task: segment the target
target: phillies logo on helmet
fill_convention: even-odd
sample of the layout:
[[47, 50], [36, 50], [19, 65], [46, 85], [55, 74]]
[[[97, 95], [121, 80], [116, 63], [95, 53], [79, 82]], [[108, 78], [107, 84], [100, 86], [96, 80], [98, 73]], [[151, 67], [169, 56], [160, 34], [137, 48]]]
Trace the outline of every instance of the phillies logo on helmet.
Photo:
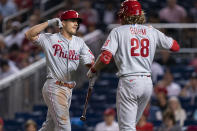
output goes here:
[[79, 13], [77, 11], [76, 13], [77, 17], [79, 17]]
[[82, 20], [79, 16], [79, 13], [77, 11], [73, 10], [69, 10], [64, 12], [60, 15], [60, 18], [61, 22], [63, 20], [74, 19], [78, 19], [78, 20], [81, 24]]

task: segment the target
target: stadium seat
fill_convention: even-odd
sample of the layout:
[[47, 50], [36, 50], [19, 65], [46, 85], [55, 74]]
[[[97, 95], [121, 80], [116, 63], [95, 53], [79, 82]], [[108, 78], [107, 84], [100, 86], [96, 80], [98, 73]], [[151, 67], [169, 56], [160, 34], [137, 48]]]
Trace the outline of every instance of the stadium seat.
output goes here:
[[152, 96], [150, 100], [152, 105], [156, 105], [158, 103], [157, 98]]
[[156, 113], [160, 111], [159, 107], [157, 106], [151, 106], [150, 109], [150, 113], [148, 119], [150, 121], [157, 121]]
[[33, 107], [33, 111], [40, 111], [44, 113], [46, 113], [48, 109], [49, 108], [45, 105], [36, 105]]
[[189, 119], [184, 122], [184, 126], [188, 126], [197, 125], [197, 121]]
[[14, 120], [4, 120], [4, 125], [5, 123], [4, 127], [5, 125], [5, 131], [21, 131], [23, 127], [23, 123], [18, 122]]
[[179, 97], [179, 100], [182, 106], [185, 107], [186, 107], [191, 104], [191, 98], [189, 97]]
[[81, 127], [85, 124], [80, 120], [80, 117], [71, 117], [71, 124], [74, 125], [79, 126], [77, 127]]
[[31, 118], [31, 115], [29, 113], [23, 112], [18, 112], [16, 113], [15, 114], [15, 120], [19, 121], [23, 121], [24, 122], [30, 118]]
[[71, 125], [72, 127], [72, 131], [86, 131], [86, 128], [85, 127], [81, 127], [76, 125]]
[[103, 120], [102, 117], [100, 118], [88, 118], [85, 122], [86, 125], [89, 126], [94, 127], [95, 125]]
[[162, 121], [156, 120], [154, 121], [152, 121], [152, 122], [155, 128], [156, 127], [160, 127], [162, 123]]

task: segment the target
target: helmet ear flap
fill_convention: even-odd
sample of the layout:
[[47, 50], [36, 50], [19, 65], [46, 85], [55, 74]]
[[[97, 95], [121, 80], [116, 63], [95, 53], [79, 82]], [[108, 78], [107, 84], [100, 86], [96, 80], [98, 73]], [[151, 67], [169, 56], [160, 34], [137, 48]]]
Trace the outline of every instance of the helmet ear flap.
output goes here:
[[77, 31], [79, 30], [80, 26], [80, 24], [78, 24]]
[[82, 22], [79, 18], [77, 30], [79, 30], [80, 26], [80, 25]]

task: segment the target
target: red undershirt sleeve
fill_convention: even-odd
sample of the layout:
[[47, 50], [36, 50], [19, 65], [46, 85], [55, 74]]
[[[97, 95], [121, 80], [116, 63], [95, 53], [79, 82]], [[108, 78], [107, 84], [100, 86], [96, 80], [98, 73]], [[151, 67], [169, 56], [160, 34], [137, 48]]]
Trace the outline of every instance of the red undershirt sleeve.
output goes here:
[[180, 50], [180, 47], [176, 40], [173, 40], [173, 43], [171, 48], [170, 49], [171, 51], [176, 52]]

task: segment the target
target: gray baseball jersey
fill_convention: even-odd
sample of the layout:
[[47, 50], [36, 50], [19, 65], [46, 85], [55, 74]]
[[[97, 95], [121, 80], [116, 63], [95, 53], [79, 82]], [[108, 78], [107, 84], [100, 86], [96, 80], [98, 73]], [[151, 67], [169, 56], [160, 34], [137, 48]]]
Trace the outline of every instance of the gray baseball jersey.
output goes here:
[[48, 107], [48, 111], [46, 120], [43, 124], [41, 129], [38, 131], [71, 131], [71, 127], [69, 114], [69, 110], [71, 102], [72, 93], [72, 89], [69, 88], [64, 86], [58, 85], [56, 84], [56, 80], [61, 81], [68, 83], [75, 83], [72, 79], [72, 75], [74, 71], [76, 71], [77, 68], [80, 60], [85, 64], [90, 64], [93, 62], [94, 58], [93, 54], [91, 52], [85, 43], [81, 38], [74, 36], [72, 36], [72, 40], [68, 40], [59, 33], [53, 34], [48, 33], [44, 33], [39, 35], [37, 40], [34, 42], [39, 45], [43, 48], [46, 56], [46, 61], [48, 72], [48, 78], [54, 78], [52, 79], [47, 79], [47, 80], [44, 85], [42, 92], [44, 100]]
[[102, 50], [106, 50], [110, 51], [113, 55], [116, 64], [119, 70], [118, 75], [119, 76], [126, 76], [130, 74], [149, 74], [150, 76], [151, 70], [151, 65], [154, 57], [155, 51], [157, 46], [161, 48], [170, 49], [172, 45], [173, 41], [173, 39], [164, 35], [164, 34], [151, 26], [147, 26], [135, 24], [136, 25], [124, 25], [113, 29], [109, 35], [105, 43], [102, 48]]
[[118, 75], [120, 78], [118, 86], [116, 101], [117, 110], [117, 114], [120, 131], [136, 131], [136, 125], [140, 118], [151, 96], [153, 87], [151, 77], [150, 78], [151, 70], [151, 66], [157, 46], [161, 48], [170, 49], [173, 43], [173, 39], [164, 35], [164, 34], [150, 26], [147, 26], [135, 24], [136, 25], [124, 25], [119, 27], [112, 30], [101, 50], [106, 50], [112, 53], [116, 64], [119, 70]]
[[37, 38], [36, 43], [42, 47], [44, 51], [46, 56], [46, 60], [48, 71], [48, 76], [46, 77], [51, 77], [57, 80], [60, 80], [65, 82], [70, 81], [72, 80], [71, 77], [73, 73], [77, 68], [79, 64], [79, 60], [80, 60], [85, 64], [91, 64], [94, 59], [94, 57], [90, 50], [82, 39], [76, 36], [73, 36], [71, 41], [62, 36], [61, 33], [52, 34], [48, 33], [44, 33], [39, 35], [38, 40]]

